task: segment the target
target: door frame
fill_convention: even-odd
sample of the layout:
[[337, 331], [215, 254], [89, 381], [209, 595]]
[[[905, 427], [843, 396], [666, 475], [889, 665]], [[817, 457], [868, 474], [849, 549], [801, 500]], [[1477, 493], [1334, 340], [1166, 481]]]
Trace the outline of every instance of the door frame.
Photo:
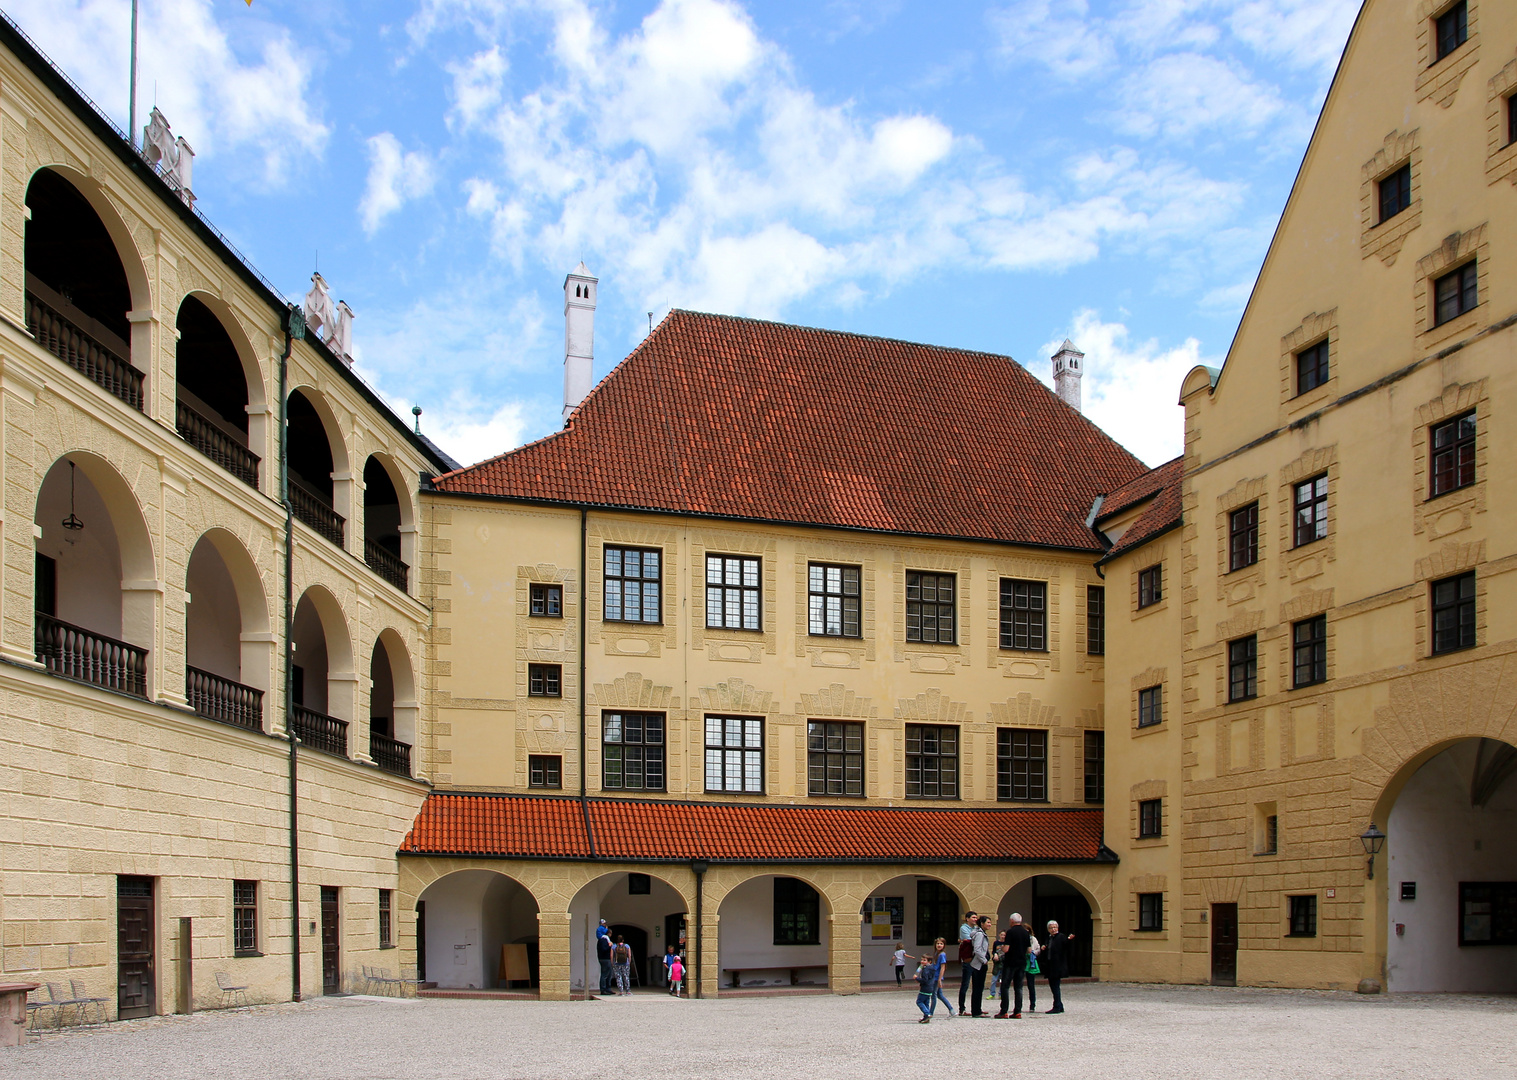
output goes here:
[[[156, 1015], [158, 1002], [157, 987], [158, 970], [157, 959], [157, 919], [158, 915], [156, 879], [150, 876], [138, 875], [117, 875], [116, 965], [117, 969], [117, 1019], [131, 1019]], [[146, 899], [147, 964], [143, 984], [143, 1004], [127, 1007], [123, 1005], [123, 990], [121, 942], [122, 922], [122, 885], [127, 882], [145, 882], [147, 887], [146, 897], [134, 896], [128, 898], [135, 900]]]
[[[1238, 903], [1212, 903], [1210, 910], [1210, 940], [1209, 944], [1210, 976], [1210, 984], [1217, 986], [1237, 986], [1239, 936]], [[1219, 910], [1230, 909], [1232, 961], [1232, 977], [1219, 976], [1217, 966], [1218, 956]]]
[[[342, 981], [341, 960], [342, 954], [341, 931], [341, 890], [335, 887], [321, 886], [319, 893], [319, 954], [321, 959], [322, 995], [342, 993]], [[336, 984], [329, 984], [326, 979], [327, 931], [328, 897], [329, 893], [331, 898], [333, 950]]]

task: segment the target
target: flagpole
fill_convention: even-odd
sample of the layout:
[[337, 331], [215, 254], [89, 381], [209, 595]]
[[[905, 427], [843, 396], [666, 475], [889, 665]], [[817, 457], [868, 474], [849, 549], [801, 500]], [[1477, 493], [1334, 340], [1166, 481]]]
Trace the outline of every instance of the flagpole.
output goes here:
[[138, 0], [132, 0], [131, 15], [130, 79], [129, 124], [128, 134], [132, 147], [136, 148], [136, 99]]

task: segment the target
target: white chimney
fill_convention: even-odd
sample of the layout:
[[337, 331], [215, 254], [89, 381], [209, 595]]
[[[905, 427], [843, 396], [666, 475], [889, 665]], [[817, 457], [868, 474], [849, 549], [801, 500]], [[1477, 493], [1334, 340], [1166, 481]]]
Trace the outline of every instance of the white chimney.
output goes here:
[[1058, 351], [1052, 358], [1055, 391], [1058, 397], [1077, 411], [1081, 411], [1081, 379], [1083, 374], [1082, 365], [1085, 355], [1077, 350], [1070, 340], [1066, 338]]
[[570, 414], [590, 392], [593, 382], [594, 317], [598, 279], [591, 275], [585, 263], [581, 262], [565, 279], [565, 339], [563, 420], [567, 421]]

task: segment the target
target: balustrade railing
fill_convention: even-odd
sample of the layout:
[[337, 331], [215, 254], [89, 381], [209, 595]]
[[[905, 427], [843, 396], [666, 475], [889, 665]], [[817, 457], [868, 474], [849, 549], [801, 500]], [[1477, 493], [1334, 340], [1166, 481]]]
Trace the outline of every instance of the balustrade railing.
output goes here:
[[403, 592], [408, 590], [408, 566], [396, 555], [376, 542], [365, 539], [365, 562], [379, 575]]
[[292, 721], [294, 730], [302, 743], [310, 747], [347, 757], [347, 722], [313, 711], [297, 704], [293, 709]]
[[262, 707], [263, 691], [255, 689], [199, 669], [186, 666], [186, 695], [192, 709], [200, 716], [251, 730], [262, 730], [263, 711]]
[[371, 731], [370, 740], [370, 755], [380, 768], [395, 774], [409, 777], [411, 773], [410, 765], [411, 745]]
[[137, 410], [143, 409], [143, 373], [134, 368], [129, 362], [102, 344], [55, 309], [29, 291], [25, 295], [25, 316], [28, 329], [42, 347]]
[[147, 650], [82, 628], [37, 611], [35, 619], [35, 656], [51, 672], [108, 689], [146, 697]]
[[179, 436], [203, 454], [255, 489], [258, 484], [259, 457], [234, 439], [210, 420], [181, 400], [176, 405], [176, 425]]
[[289, 489], [289, 496], [295, 516], [338, 547], [344, 547], [345, 519], [318, 496], [291, 482]]

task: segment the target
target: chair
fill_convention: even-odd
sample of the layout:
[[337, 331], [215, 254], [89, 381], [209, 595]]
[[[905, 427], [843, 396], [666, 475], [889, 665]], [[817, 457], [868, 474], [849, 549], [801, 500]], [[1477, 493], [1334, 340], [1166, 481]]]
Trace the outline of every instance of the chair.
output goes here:
[[72, 1008], [76, 1010], [76, 1015], [82, 1025], [86, 1003], [73, 996], [71, 992], [65, 989], [62, 983], [48, 982], [46, 985], [51, 999], [56, 1008], [55, 1016], [57, 1027], [61, 1030], [67, 1009]]
[[371, 990], [388, 994], [391, 987], [397, 987], [400, 981], [391, 975], [389, 969], [376, 967], [364, 967], [365, 979]]
[[31, 992], [38, 995], [38, 1000], [30, 1000], [30, 994], [26, 1004], [28, 1021], [27, 1026], [28, 1033], [40, 1036], [42, 1032], [42, 1025], [45, 1019], [44, 1010], [51, 1009], [55, 1010], [55, 1026], [56, 1024], [56, 1005], [46, 987], [42, 986]]
[[108, 1021], [107, 1006], [110, 999], [102, 997], [91, 996], [83, 981], [70, 979], [70, 986], [73, 998], [78, 1004], [82, 1021], [88, 1022], [90, 1006], [94, 1006], [97, 1011], [97, 1019], [95, 1023], [102, 1025]]
[[423, 982], [418, 976], [418, 971], [415, 966], [401, 968], [399, 977], [393, 980], [401, 997], [406, 996], [408, 990], [413, 997], [421, 987]]
[[227, 972], [217, 971], [215, 975], [216, 982], [222, 996], [221, 1001], [222, 1007], [235, 1007], [239, 1005], [246, 1006], [250, 1004], [246, 996], [247, 984], [238, 985], [234, 983], [232, 978]]

